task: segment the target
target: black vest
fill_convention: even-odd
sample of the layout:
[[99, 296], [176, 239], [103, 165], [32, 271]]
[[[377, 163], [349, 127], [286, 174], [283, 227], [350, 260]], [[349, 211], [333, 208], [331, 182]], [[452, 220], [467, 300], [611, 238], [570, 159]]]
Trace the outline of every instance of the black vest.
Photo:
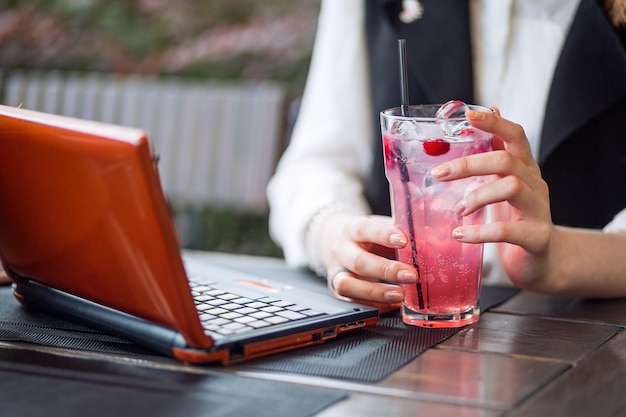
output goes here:
[[[546, 108], [541, 140], [539, 162], [543, 176], [549, 185], [552, 215], [555, 224], [581, 227], [600, 228], [610, 221], [617, 212], [626, 207], [626, 52], [624, 31], [614, 29], [595, 0], [582, 0], [558, 61]], [[390, 213], [388, 186], [384, 173], [380, 134], [379, 111], [400, 104], [400, 92], [397, 39], [407, 39], [407, 54], [410, 104], [442, 103], [452, 99], [459, 99], [469, 103], [473, 102], [473, 87], [468, 0], [421, 0], [425, 11], [422, 18], [410, 24], [401, 23], [398, 18], [401, 8], [401, 0], [366, 0], [367, 38], [373, 109], [371, 119], [374, 124], [374, 164], [365, 193], [375, 214]]]

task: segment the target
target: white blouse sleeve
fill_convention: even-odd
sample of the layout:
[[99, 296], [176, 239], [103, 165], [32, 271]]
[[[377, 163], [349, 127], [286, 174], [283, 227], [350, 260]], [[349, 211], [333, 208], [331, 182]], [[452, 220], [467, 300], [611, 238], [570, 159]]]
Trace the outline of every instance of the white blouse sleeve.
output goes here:
[[616, 215], [611, 222], [604, 227], [603, 231], [608, 233], [615, 232], [626, 232], [626, 207]]
[[369, 94], [363, 5], [362, 0], [322, 0], [311, 65], [298, 116], [289, 145], [278, 164], [277, 169], [268, 186], [267, 195], [270, 208], [270, 235], [283, 249], [286, 261], [293, 266], [304, 266], [308, 264], [305, 242], [307, 228], [314, 216], [324, 208], [339, 202], [360, 212], [367, 213], [369, 208], [363, 196], [363, 181], [370, 169], [372, 128], [369, 118], [371, 105]]

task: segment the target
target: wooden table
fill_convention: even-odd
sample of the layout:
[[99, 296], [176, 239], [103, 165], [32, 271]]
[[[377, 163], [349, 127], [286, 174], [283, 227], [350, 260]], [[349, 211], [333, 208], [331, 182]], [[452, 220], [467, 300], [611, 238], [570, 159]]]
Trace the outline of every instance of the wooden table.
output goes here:
[[[300, 375], [262, 372], [241, 366], [210, 369], [265, 380], [273, 380], [350, 391], [350, 397], [323, 410], [318, 417], [389, 416], [446, 416], [528, 416], [609, 417], [626, 416], [626, 320], [626, 299], [597, 301], [555, 297], [521, 292], [503, 304], [483, 314], [479, 323], [468, 327], [418, 357], [383, 380], [376, 383], [366, 383]], [[137, 366], [165, 366], [187, 372], [189, 368], [167, 359], [137, 361]], [[49, 348], [21, 343], [2, 342], [0, 349], [30, 350], [34, 356]], [[124, 358], [99, 353], [91, 358], [96, 361], [120, 361]], [[245, 257], [246, 262], [278, 265], [280, 261]], [[75, 354], [85, 358], [85, 351]], [[202, 368], [195, 368], [193, 372], [202, 372]], [[63, 355], [73, 355], [70, 350]]]
[[352, 393], [349, 399], [322, 412], [319, 417], [370, 416], [503, 416], [582, 416], [626, 416], [626, 332], [622, 331], [626, 321], [626, 300], [590, 301], [546, 296], [522, 292], [491, 312], [484, 313], [478, 324], [467, 328], [423, 354], [378, 384], [352, 384], [305, 377], [266, 375], [261, 377], [349, 389]]

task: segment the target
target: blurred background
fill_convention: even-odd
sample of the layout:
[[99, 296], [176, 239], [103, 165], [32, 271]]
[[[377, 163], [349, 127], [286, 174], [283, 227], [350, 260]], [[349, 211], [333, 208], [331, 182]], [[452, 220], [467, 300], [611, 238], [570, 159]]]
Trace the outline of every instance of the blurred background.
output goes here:
[[174, 215], [182, 247], [238, 253], [281, 256], [281, 251], [270, 241], [267, 231], [267, 206], [264, 200], [264, 186], [287, 142], [292, 110], [302, 92], [310, 59], [319, 8], [318, 0], [0, 0], [0, 100], [3, 104], [140, 127], [148, 132], [161, 159], [159, 171]]

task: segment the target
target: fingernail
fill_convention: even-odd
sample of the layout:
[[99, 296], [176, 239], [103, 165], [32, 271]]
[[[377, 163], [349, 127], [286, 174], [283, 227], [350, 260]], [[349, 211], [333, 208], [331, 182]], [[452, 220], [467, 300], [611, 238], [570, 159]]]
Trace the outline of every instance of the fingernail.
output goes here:
[[460, 240], [464, 238], [464, 233], [462, 229], [460, 228], [455, 228], [452, 233], [453, 238]]
[[405, 236], [403, 234], [399, 234], [395, 233], [397, 234], [392, 234], [389, 238], [390, 243], [394, 246], [399, 247], [403, 247], [407, 244], [407, 240]]
[[415, 273], [409, 270], [400, 270], [397, 274], [397, 279], [398, 283], [405, 284], [412, 284], [416, 282], [417, 281], [417, 277]]
[[385, 302], [392, 303], [398, 303], [403, 301], [403, 294], [399, 291], [395, 290], [392, 290], [385, 292], [384, 295]]
[[441, 178], [450, 174], [451, 170], [450, 166], [448, 164], [444, 164], [436, 167], [431, 170], [431, 175], [435, 177], [436, 178]]
[[484, 119], [486, 113], [474, 110], [470, 110], [466, 112], [466, 118], [476, 121], [478, 121]]
[[458, 202], [456, 206], [454, 208], [454, 212], [458, 215], [462, 215], [465, 211], [467, 207], [467, 203], [465, 199], [462, 199], [462, 200]]

